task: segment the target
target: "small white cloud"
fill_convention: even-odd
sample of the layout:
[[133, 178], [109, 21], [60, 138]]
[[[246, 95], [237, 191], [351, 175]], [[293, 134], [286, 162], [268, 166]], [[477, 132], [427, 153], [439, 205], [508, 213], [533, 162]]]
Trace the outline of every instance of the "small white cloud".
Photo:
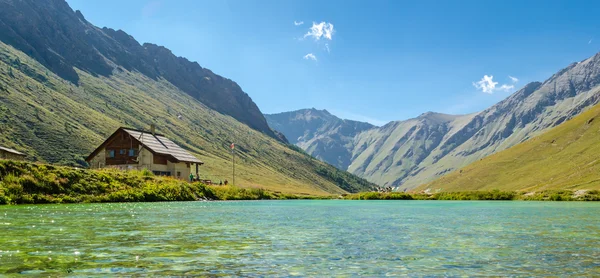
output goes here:
[[[514, 89], [514, 85], [512, 85], [504, 84], [499, 87], [497, 87], [498, 83], [493, 81], [493, 76], [484, 75], [484, 76], [480, 81], [472, 83], [474, 87], [480, 90], [484, 93], [492, 94], [495, 92], [493, 91], [498, 91], [498, 90], [507, 92]], [[519, 82], [518, 81], [518, 79], [514, 77], [510, 76], [509, 77], [513, 83]]]
[[492, 94], [498, 82], [493, 82], [493, 76], [484, 75], [484, 76], [481, 80], [477, 82], [473, 82], [473, 86], [478, 89], [482, 90], [482, 92], [490, 94]]
[[330, 50], [328, 42], [327, 44], [326, 42], [325, 47], [328, 53], [330, 53]]
[[510, 85], [504, 84], [500, 86], [499, 90], [501, 90], [507, 92], [508, 92], [514, 89], [514, 85]]
[[309, 60], [317, 61], [317, 60], [316, 56], [312, 53], [310, 53], [306, 55], [302, 58], [304, 59], [307, 60], [311, 59]]
[[312, 26], [309, 30], [304, 36], [304, 38], [308, 37], [312, 37], [316, 40], [320, 40], [323, 37], [329, 40], [332, 40], [332, 37], [335, 31], [334, 28], [333, 24], [325, 22], [317, 23], [313, 22]]
[[591, 44], [593, 40], [593, 38], [589, 40], [588, 43], [589, 44]]
[[299, 21], [298, 23], [298, 21], [294, 21], [294, 25], [297, 26], [303, 25], [305, 23], [303, 21]]

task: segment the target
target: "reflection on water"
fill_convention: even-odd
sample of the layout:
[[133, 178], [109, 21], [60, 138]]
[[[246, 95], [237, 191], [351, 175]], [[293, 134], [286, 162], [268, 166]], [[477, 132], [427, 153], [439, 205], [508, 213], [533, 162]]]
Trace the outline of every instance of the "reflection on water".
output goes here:
[[51, 205], [21, 206], [0, 206], [0, 273], [61, 274], [89, 275], [94, 274], [211, 275], [276, 276], [359, 275], [374, 276], [397, 275], [571, 275], [575, 274], [600, 275], [600, 203], [396, 201], [264, 201]]

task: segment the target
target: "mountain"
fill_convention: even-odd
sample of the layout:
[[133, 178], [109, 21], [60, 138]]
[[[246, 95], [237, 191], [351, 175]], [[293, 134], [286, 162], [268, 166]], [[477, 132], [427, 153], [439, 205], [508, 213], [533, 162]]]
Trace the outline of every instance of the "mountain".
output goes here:
[[349, 120], [344, 120], [334, 116], [325, 110], [317, 110], [313, 108], [275, 114], [269, 114], [265, 115], [268, 123], [272, 128], [284, 134], [291, 144], [295, 144], [313, 156], [317, 158], [341, 169], [347, 169], [351, 162], [354, 137], [361, 132], [375, 127], [368, 123]]
[[[520, 143], [579, 114], [600, 101], [600, 53], [585, 60], [572, 64], [555, 74], [546, 81], [529, 83], [506, 99], [483, 111], [468, 115], [447, 115], [429, 112], [413, 119], [391, 122], [381, 127], [368, 129], [357, 134], [352, 141], [351, 160], [347, 170], [381, 186], [396, 186], [400, 188], [413, 188], [421, 184], [426, 183], [482, 158]], [[293, 137], [283, 129], [282, 131], [288, 138]], [[279, 128], [288, 124], [279, 122]], [[306, 146], [298, 144], [307, 150]]]
[[597, 156], [600, 152], [600, 105], [596, 105], [589, 110], [532, 139], [482, 159], [426, 185], [421, 186], [416, 190], [449, 191], [482, 190], [518, 190], [530, 192], [551, 189], [600, 189], [600, 160]]
[[[155, 123], [158, 131], [198, 156], [205, 164], [200, 169], [200, 177], [215, 180], [231, 179], [231, 141], [236, 143], [236, 183], [246, 187], [260, 187], [288, 193], [309, 194], [332, 194], [370, 190], [374, 185], [311, 157], [294, 146], [282, 143], [268, 125], [252, 101], [234, 82], [218, 76], [182, 58], [177, 58], [164, 48], [146, 44], [142, 46], [123, 32], [97, 28], [86, 21], [80, 13], [72, 11], [64, 1], [16, 1], [0, 0], [0, 116], [0, 144], [26, 153], [29, 160], [76, 166], [85, 166], [84, 158], [120, 126], [144, 129]], [[221, 113], [214, 106], [221, 103], [224, 110], [238, 110], [239, 114], [228, 111]]]
[[101, 29], [89, 23], [79, 11], [73, 12], [64, 0], [0, 0], [0, 41], [12, 46], [33, 58], [58, 76], [75, 84], [80, 84], [80, 75], [76, 72], [76, 68], [94, 76], [109, 77], [117, 70], [136, 71], [156, 81], [164, 79], [179, 89], [197, 99], [207, 106], [217, 111], [230, 116], [247, 125], [272, 137], [277, 138], [271, 130], [258, 107], [246, 93], [233, 81], [220, 76], [194, 62], [174, 55], [166, 48], [149, 43], [141, 45], [132, 37], [123, 31], [106, 28]]

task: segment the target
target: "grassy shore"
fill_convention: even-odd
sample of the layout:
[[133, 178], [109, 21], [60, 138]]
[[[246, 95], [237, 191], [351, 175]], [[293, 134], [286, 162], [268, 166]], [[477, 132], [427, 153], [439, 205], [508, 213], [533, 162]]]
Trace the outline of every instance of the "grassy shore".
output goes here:
[[296, 195], [270, 191], [259, 188], [243, 188], [232, 186], [209, 186], [198, 182], [192, 183], [172, 178], [155, 176], [149, 171], [121, 171], [113, 169], [94, 170], [12, 161], [0, 161], [0, 204], [31, 204], [54, 203], [107, 202], [144, 202], [167, 201], [220, 200], [253, 200], [276, 199], [311, 199], [332, 198], [326, 196]]
[[575, 191], [567, 190], [547, 190], [535, 192], [502, 191], [498, 190], [492, 190], [490, 191], [473, 191], [451, 192], [441, 192], [432, 194], [414, 193], [390, 192], [391, 193], [368, 192], [345, 195], [343, 198], [349, 200], [511, 200], [534, 201], [600, 201], [600, 190], [579, 190]]
[[[211, 186], [196, 182], [192, 183], [168, 177], [155, 176], [149, 171], [123, 171], [112, 169], [93, 170], [15, 161], [0, 160], [0, 204], [82, 203], [87, 202], [146, 202], [169, 201], [220, 200], [330, 199], [341, 198], [337, 195], [323, 196], [289, 194], [265, 190], [260, 188], [244, 188], [232, 186]], [[600, 201], [600, 190], [549, 190], [529, 193], [513, 191], [485, 191], [442, 192], [431, 194], [395, 192], [386, 193], [370, 192], [342, 195], [341, 199], [352, 200], [518, 200], [541, 201]]]

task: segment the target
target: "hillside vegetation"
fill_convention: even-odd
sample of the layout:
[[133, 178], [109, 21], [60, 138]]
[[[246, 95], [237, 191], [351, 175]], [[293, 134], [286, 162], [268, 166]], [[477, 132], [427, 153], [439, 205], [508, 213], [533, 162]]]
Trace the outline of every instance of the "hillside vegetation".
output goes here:
[[460, 170], [445, 176], [431, 183], [418, 187], [417, 191], [429, 189], [435, 191], [452, 191], [487, 190], [497, 189], [504, 190], [514, 190], [530, 192], [554, 189], [585, 190], [600, 189], [600, 105], [596, 105], [587, 111], [539, 136], [508, 149], [475, 162]]
[[317, 198], [316, 196], [294, 195], [269, 191], [259, 188], [243, 188], [232, 186], [208, 186], [198, 182], [192, 183], [168, 177], [161, 177], [155, 176], [149, 171], [121, 171], [113, 169], [92, 170], [12, 161], [0, 160], [0, 205], [5, 204], [75, 203], [84, 202], [145, 202], [170, 201], [223, 200], [294, 199], [303, 198]]
[[196, 99], [212, 109], [230, 116], [243, 123], [272, 137], [277, 137], [269, 127], [262, 113], [254, 102], [241, 88], [237, 83], [214, 73], [210, 70], [202, 67], [196, 62], [192, 62], [183, 57], [177, 57], [167, 48], [150, 43], [139, 44], [133, 37], [121, 30], [115, 30], [106, 27], [100, 28], [87, 21], [81, 12], [72, 10], [65, 0], [46, 0], [42, 1], [32, 0], [0, 0], [0, 40], [23, 52], [46, 67], [49, 71], [74, 84], [80, 84], [81, 78], [78, 69], [95, 76], [110, 77], [115, 73], [115, 67], [132, 72], [137, 72], [154, 81], [166, 80], [175, 87]]
[[111, 76], [94, 75], [78, 70], [79, 85], [75, 85], [61, 78], [30, 57], [8, 45], [0, 42], [0, 144], [24, 152], [29, 160], [68, 165], [85, 166], [84, 158], [120, 126], [147, 129], [152, 123], [156, 124], [158, 131], [197, 155], [206, 164], [200, 168], [201, 178], [217, 180], [231, 180], [231, 152], [228, 147], [232, 141], [236, 143], [236, 184], [245, 187], [260, 187], [287, 193], [322, 194], [353, 192], [369, 189], [375, 185], [319, 161], [302, 152], [243, 124], [231, 117], [214, 111], [162, 78], [155, 80], [134, 71], [129, 71], [117, 66]]

